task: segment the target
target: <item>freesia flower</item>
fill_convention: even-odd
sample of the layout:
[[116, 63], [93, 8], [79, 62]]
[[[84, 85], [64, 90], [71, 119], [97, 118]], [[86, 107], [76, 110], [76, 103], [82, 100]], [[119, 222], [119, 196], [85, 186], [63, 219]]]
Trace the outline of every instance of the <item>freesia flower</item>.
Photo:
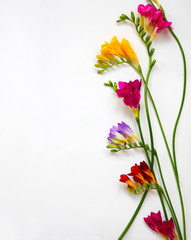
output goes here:
[[131, 81], [127, 83], [128, 82], [119, 82], [118, 84], [119, 88], [117, 91], [117, 93], [118, 97], [122, 97], [125, 105], [129, 106], [137, 118], [138, 114], [138, 111], [140, 99], [141, 97], [140, 92], [141, 84], [141, 80], [134, 80], [136, 81]]
[[[144, 191], [147, 191], [152, 188], [157, 188], [155, 184], [153, 187], [152, 183], [156, 183], [158, 186], [158, 184], [155, 180], [153, 175], [147, 164], [144, 161], [140, 163], [140, 166], [136, 164], [135, 165], [131, 167], [131, 173], [127, 174], [122, 174], [119, 181], [120, 181], [127, 184], [127, 188], [130, 192], [134, 194], [138, 194]], [[132, 176], [135, 183], [136, 184], [134, 184], [128, 176]]]
[[141, 161], [139, 168], [145, 180], [149, 181], [150, 182], [157, 183], [155, 180], [153, 175], [149, 167], [145, 161], [143, 161], [142, 163]]
[[133, 176], [134, 181], [135, 181], [141, 184], [142, 185], [152, 183], [156, 183], [158, 184], [155, 180], [153, 175], [149, 167], [145, 161], [144, 161], [140, 163], [140, 165], [135, 164], [132, 168], [131, 166], [131, 173], [127, 174], [130, 176]]
[[[124, 59], [131, 63], [133, 63], [139, 66], [139, 62], [137, 57], [135, 53], [128, 40], [124, 39], [123, 38], [121, 43], [120, 43], [115, 35], [110, 42], [104, 42], [106, 43], [101, 46], [101, 54], [96, 56], [98, 60], [98, 64], [96, 64], [96, 68], [97, 67], [103, 68], [103, 71], [107, 68], [119, 63], [119, 59], [124, 60]], [[104, 65], [105, 63], [105, 67]]]
[[147, 4], [145, 7], [142, 3], [138, 7], [138, 12], [140, 13], [141, 17], [141, 23], [144, 28], [144, 30], [145, 32], [148, 28], [149, 34], [150, 36], [153, 32], [151, 41], [155, 40], [154, 39], [157, 35], [159, 33], [164, 29], [170, 27], [170, 25], [173, 23], [164, 20], [162, 10], [156, 10], [151, 4]]
[[122, 174], [121, 176], [120, 174], [120, 177], [119, 181], [127, 184], [128, 185], [127, 188], [131, 193], [136, 193], [137, 187], [136, 186], [130, 179], [126, 174]]
[[111, 143], [112, 144], [125, 146], [124, 145], [131, 143], [135, 144], [135, 140], [139, 141], [135, 134], [134, 134], [132, 130], [126, 123], [122, 122], [123, 123], [118, 123], [118, 127], [114, 126], [110, 129], [110, 131], [108, 139]]
[[145, 223], [154, 231], [160, 234], [164, 239], [168, 240], [168, 238], [172, 239], [173, 240], [178, 240], [178, 238], [175, 232], [175, 230], [174, 223], [172, 218], [168, 221], [162, 221], [162, 219], [160, 211], [157, 213], [151, 212], [150, 216], [149, 216], [146, 218], [144, 218]]
[[131, 168], [131, 173], [127, 174], [130, 176], [133, 176], [133, 180], [136, 182], [137, 182], [142, 185], [147, 184], [149, 184], [149, 182], [144, 178], [138, 165], [136, 164], [132, 167]]

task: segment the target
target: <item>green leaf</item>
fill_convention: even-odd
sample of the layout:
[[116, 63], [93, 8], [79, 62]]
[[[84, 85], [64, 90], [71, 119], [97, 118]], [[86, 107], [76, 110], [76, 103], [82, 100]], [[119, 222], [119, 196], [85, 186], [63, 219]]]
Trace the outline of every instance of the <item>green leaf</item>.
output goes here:
[[105, 86], [109, 86], [110, 88], [110, 84], [106, 83], [104, 83]]
[[146, 32], [142, 32], [141, 37], [143, 38], [146, 34]]
[[137, 28], [140, 24], [140, 18], [138, 16], [136, 19], [136, 26]]
[[149, 54], [151, 55], [149, 56], [152, 56], [155, 50], [156, 49], [152, 48]]
[[122, 148], [118, 146], [117, 145], [117, 149], [122, 150]]
[[141, 26], [140, 27], [138, 31], [140, 33], [145, 29]]
[[150, 67], [153, 67], [156, 62], [156, 60], [153, 60]]
[[117, 88], [117, 84], [118, 83], [114, 82], [113, 89], [115, 92], [117, 91], [118, 87]]
[[131, 18], [134, 23], [135, 21], [135, 16], [133, 12], [131, 12]]
[[150, 39], [150, 36], [147, 36], [145, 40], [146, 44]]
[[111, 144], [110, 144], [105, 147], [109, 148], [117, 148], [117, 145]]
[[129, 142], [127, 145], [131, 148], [132, 148], [132, 146]]
[[127, 15], [123, 14], [121, 14], [120, 19], [123, 20], [130, 20], [130, 19]]
[[122, 20], [117, 20], [116, 22], [118, 23], [124, 21]]
[[151, 46], [152, 42], [150, 42], [152, 41], [148, 42], [147, 47], [149, 48]]
[[97, 71], [98, 74], [100, 74], [106, 70], [104, 69], [102, 70]]
[[149, 145], [147, 143], [145, 146], [147, 150], [150, 150]]
[[113, 152], [118, 152], [120, 150], [113, 149], [109, 151]]
[[109, 83], [112, 88], [113, 86], [113, 85], [112, 81], [109, 80]]

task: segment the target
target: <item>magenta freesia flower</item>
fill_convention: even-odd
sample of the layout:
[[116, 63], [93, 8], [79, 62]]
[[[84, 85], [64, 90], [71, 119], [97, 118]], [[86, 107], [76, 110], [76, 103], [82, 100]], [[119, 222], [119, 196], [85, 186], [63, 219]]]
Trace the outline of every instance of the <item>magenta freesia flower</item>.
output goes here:
[[136, 117], [138, 116], [138, 112], [139, 104], [141, 96], [140, 94], [141, 84], [141, 80], [134, 80], [136, 81], [131, 81], [127, 83], [128, 82], [119, 82], [118, 84], [119, 88], [117, 91], [117, 93], [118, 97], [122, 97], [125, 105], [129, 106]]
[[138, 142], [139, 141], [138, 139], [132, 130], [126, 123], [122, 122], [123, 123], [118, 123], [118, 127], [114, 126], [110, 129], [110, 131], [108, 139], [109, 140], [111, 144], [119, 145], [123, 145], [121, 146], [131, 143], [135, 143], [135, 138]]
[[177, 240], [178, 239], [176, 234], [175, 231], [174, 223], [172, 218], [168, 221], [162, 221], [162, 219], [160, 211], [157, 213], [151, 212], [150, 216], [149, 216], [146, 218], [144, 218], [145, 223], [154, 231], [160, 234], [163, 238], [167, 239], [169, 238], [173, 240]]
[[154, 7], [150, 4], [149, 4], [145, 6], [142, 4], [141, 3], [138, 7], [138, 11], [140, 14], [142, 16], [150, 18], [154, 16], [154, 14], [156, 11]]
[[145, 32], [148, 28], [149, 34], [149, 36], [152, 32], [152, 39], [151, 41], [155, 38], [158, 33], [159, 33], [164, 29], [170, 27], [170, 25], [173, 23], [164, 20], [162, 10], [156, 10], [151, 4], [147, 4], [145, 7], [142, 3], [138, 7], [138, 11], [142, 17], [142, 24], [144, 28]]

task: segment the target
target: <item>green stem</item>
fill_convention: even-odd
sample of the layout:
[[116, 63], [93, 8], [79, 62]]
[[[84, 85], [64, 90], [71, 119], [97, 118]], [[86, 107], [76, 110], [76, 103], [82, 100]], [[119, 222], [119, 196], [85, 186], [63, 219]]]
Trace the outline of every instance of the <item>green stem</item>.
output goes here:
[[[148, 124], [150, 136], [151, 146], [151, 153], [152, 151], [151, 158], [151, 170], [153, 169], [154, 157], [154, 144], [152, 128], [151, 123], [149, 111], [148, 104], [147, 92], [148, 90], [148, 85], [150, 73], [152, 69], [152, 58], [149, 54], [149, 68], [146, 79], [145, 84], [145, 88], [144, 95], [145, 105], [146, 113]], [[149, 53], [149, 48], [147, 47], [148, 55]], [[143, 71], [141, 70], [140, 70], [141, 72]]]
[[[182, 58], [183, 60], [184, 76], [183, 90], [181, 102], [179, 110], [176, 121], [174, 127], [172, 141], [173, 156], [174, 162], [174, 166], [173, 168], [176, 178], [177, 185], [180, 199], [181, 205], [183, 222], [184, 240], [186, 240], [186, 229], [185, 212], [184, 208], [183, 197], [181, 191], [179, 180], [177, 164], [175, 147], [175, 143], [177, 127], [179, 122], [183, 107], [185, 99], [186, 90], [187, 78], [187, 69], [186, 60], [183, 48], [178, 38], [172, 29], [169, 28], [170, 33], [171, 33], [178, 45], [181, 52]], [[162, 8], [164, 20], [168, 21], [167, 20], [167, 18], [166, 18], [164, 9], [160, 6], [161, 10]], [[148, 1], [157, 9], [156, 8], [153, 4], [151, 0]]]
[[[144, 147], [144, 149], [149, 165], [150, 167], [151, 165], [151, 161], [148, 154], [147, 150], [145, 146], [146, 146], [145, 143], [143, 135], [142, 130], [140, 123], [139, 114], [138, 117], [136, 119], [138, 126], [141, 139], [142, 143]], [[168, 220], [168, 218], [166, 210], [162, 196], [161, 192], [159, 190], [158, 193], [161, 203], [164, 213], [166, 221]], [[154, 176], [156, 181], [157, 181], [154, 171], [152, 170]]]
[[[169, 157], [170, 158], [173, 169], [174, 169], [174, 165], [172, 156], [170, 150], [166, 137], [161, 121], [159, 116], [158, 111], [157, 109], [151, 93], [148, 87], [147, 91], [148, 89], [148, 94], [150, 99], [156, 115], [158, 121], [163, 137], [168, 153]], [[142, 72], [141, 70], [140, 74], [142, 78], [144, 83], [146, 83]]]
[[[128, 224], [118, 239], [119, 240], [121, 240], [127, 232], [135, 219], [145, 199], [148, 192], [145, 192], [142, 197], [141, 200], [134, 213]], [[138, 117], [136, 119], [138, 126], [141, 138], [142, 143], [144, 147], [144, 149], [147, 159], [149, 163], [149, 166], [151, 163], [147, 150], [143, 136], [142, 130], [141, 128], [139, 116], [139, 111], [138, 113]], [[166, 221], [168, 220], [168, 218], [165, 206], [161, 192], [158, 189], [157, 192], [158, 192], [161, 203], [164, 213]], [[156, 179], [155, 175], [153, 174], [155, 178]]]
[[162, 172], [160, 163], [157, 152], [155, 150], [155, 154], [157, 162], [160, 175], [162, 181], [163, 187], [165, 191], [166, 197], [169, 203], [171, 211], [175, 225], [178, 233], [179, 239], [179, 240], [183, 240], [182, 235], [179, 224], [177, 218], [177, 217], [174, 210], [171, 200], [168, 193], [164, 179]]
[[142, 197], [140, 202], [133, 215], [131, 219], [126, 227], [118, 239], [119, 240], [121, 240], [124, 236], [132, 224], [136, 217], [145, 199], [148, 192], [145, 192]]

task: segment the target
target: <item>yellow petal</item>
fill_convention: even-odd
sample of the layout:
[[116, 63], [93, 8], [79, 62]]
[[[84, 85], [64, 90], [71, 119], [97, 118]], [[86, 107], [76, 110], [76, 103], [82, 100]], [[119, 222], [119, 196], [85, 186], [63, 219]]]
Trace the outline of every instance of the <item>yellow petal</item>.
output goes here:
[[138, 108], [131, 108], [131, 110], [134, 114], [137, 119], [138, 116]]
[[154, 0], [155, 3], [159, 6], [160, 6], [158, 0]]
[[104, 44], [103, 46], [102, 44], [101, 50], [101, 54], [104, 55], [104, 56], [109, 58], [110, 59], [115, 59], [114, 55], [116, 55], [116, 52], [114, 51], [110, 48]]
[[97, 55], [97, 57], [96, 55], [97, 59], [105, 61], [109, 61], [109, 59], [102, 55]]
[[110, 47], [117, 52], [119, 57], [125, 57], [125, 54], [122, 48], [121, 47], [121, 46], [116, 36], [114, 36], [111, 41], [110, 43]]
[[135, 61], [138, 65], [139, 66], [138, 58], [137, 57], [135, 53], [128, 40], [124, 39], [122, 39], [121, 48], [122, 46], [122, 48], [125, 53], [127, 59]]
[[131, 187], [135, 189], [136, 189], [136, 187], [134, 183], [130, 180], [127, 180], [126, 183]]

